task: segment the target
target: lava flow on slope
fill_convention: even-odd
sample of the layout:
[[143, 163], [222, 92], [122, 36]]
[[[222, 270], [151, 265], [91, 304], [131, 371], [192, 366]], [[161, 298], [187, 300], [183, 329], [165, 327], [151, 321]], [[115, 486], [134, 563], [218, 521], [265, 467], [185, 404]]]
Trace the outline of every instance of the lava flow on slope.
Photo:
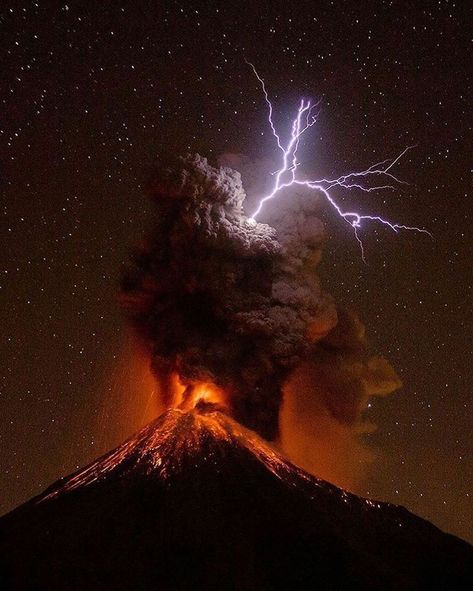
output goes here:
[[357, 497], [298, 469], [257, 436], [209, 404], [201, 403], [191, 410], [171, 409], [114, 450], [73, 475], [54, 484], [42, 494], [0, 519], [0, 575], [3, 589], [136, 590], [236, 589], [241, 590], [315, 589], [326, 590], [472, 589], [473, 582], [473, 547], [399, 507]]

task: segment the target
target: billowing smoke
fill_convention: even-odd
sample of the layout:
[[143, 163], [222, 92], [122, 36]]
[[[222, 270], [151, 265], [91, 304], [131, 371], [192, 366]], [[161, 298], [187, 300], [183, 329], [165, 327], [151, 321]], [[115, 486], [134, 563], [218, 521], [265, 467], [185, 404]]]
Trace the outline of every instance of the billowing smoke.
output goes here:
[[327, 336], [312, 346], [305, 359], [295, 370], [284, 385], [284, 402], [280, 418], [280, 442], [283, 449], [298, 465], [339, 485], [359, 492], [367, 469], [375, 457], [373, 449], [365, 443], [364, 435], [374, 430], [377, 426], [365, 420], [363, 412], [372, 396], [386, 396], [401, 386], [401, 382], [393, 369], [384, 358], [371, 355], [368, 349], [363, 326], [355, 314], [344, 310], [338, 310], [338, 324]]
[[[279, 436], [279, 418], [284, 384], [290, 384], [301, 371], [313, 381], [315, 388], [301, 388], [307, 400], [299, 400], [296, 405], [302, 413], [311, 410], [315, 400], [338, 423], [351, 426], [358, 423], [368, 395], [390, 391], [399, 384], [393, 369], [383, 360], [370, 358], [367, 352], [362, 326], [353, 315], [338, 310], [332, 298], [322, 290], [316, 271], [324, 238], [323, 225], [318, 216], [319, 201], [302, 193], [283, 199], [268, 212], [271, 226], [251, 221], [244, 213], [245, 194], [240, 173], [226, 166], [214, 168], [202, 156], [183, 157], [176, 166], [162, 170], [151, 186], [150, 192], [157, 209], [156, 223], [152, 235], [137, 254], [122, 283], [123, 304], [130, 319], [150, 348], [153, 369], [162, 383], [171, 385], [174, 375], [190, 391], [201, 383], [212, 384], [226, 393], [229, 410], [237, 420], [271, 440]], [[161, 387], [165, 403], [171, 404], [171, 395]]]

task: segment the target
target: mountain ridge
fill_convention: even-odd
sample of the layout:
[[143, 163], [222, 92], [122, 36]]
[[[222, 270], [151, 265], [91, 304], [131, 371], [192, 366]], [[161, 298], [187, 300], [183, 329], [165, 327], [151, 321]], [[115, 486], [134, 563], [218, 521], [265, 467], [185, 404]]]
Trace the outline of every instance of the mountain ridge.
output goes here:
[[0, 519], [0, 573], [5, 589], [243, 589], [469, 589], [473, 583], [473, 547], [398, 506], [359, 497], [310, 475], [293, 465], [256, 434], [244, 428], [211, 405], [202, 403], [190, 412], [172, 408], [115, 449], [70, 476], [57, 481], [44, 492]]

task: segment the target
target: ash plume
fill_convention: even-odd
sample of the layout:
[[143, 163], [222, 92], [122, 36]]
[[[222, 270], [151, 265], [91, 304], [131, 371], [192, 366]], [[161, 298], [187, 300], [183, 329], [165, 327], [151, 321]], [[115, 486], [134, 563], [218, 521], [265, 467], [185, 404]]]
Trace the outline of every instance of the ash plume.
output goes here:
[[280, 444], [284, 451], [295, 463], [309, 472], [319, 475], [343, 488], [361, 492], [366, 473], [375, 458], [374, 450], [366, 443], [363, 436], [375, 430], [377, 426], [363, 418], [363, 413], [372, 397], [386, 396], [401, 386], [401, 381], [386, 359], [371, 354], [366, 340], [364, 327], [354, 312], [338, 309], [338, 324], [328, 335], [312, 346], [305, 359], [292, 373], [284, 386], [284, 401], [280, 418]]
[[[162, 384], [170, 384], [174, 375], [189, 390], [201, 383], [213, 384], [225, 392], [230, 413], [239, 421], [271, 441], [278, 438], [283, 386], [295, 371], [305, 367], [318, 383], [317, 392], [305, 392], [308, 397], [315, 397], [336, 421], [350, 426], [357, 424], [368, 395], [394, 389], [400, 383], [388, 363], [370, 358], [367, 352], [361, 324], [351, 316], [338, 310], [332, 297], [322, 290], [316, 271], [324, 238], [323, 225], [318, 216], [318, 202], [301, 193], [269, 212], [270, 225], [255, 222], [246, 216], [243, 207], [246, 196], [240, 173], [227, 166], [213, 167], [201, 155], [182, 157], [177, 165], [163, 169], [150, 185], [150, 193], [157, 210], [155, 229], [140, 250], [122, 280], [122, 304], [130, 320], [149, 347], [153, 369]], [[171, 405], [170, 386], [162, 388], [163, 403]], [[378, 388], [368, 386], [369, 367]]]

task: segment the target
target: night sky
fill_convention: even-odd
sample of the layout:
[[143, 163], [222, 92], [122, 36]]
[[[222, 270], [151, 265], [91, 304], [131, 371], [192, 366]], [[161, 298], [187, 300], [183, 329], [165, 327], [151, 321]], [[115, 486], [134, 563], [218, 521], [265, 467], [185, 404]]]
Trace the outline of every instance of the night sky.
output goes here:
[[362, 168], [416, 145], [397, 166], [396, 173], [409, 183], [398, 191], [352, 195], [345, 203], [375, 211], [403, 224], [426, 227], [433, 235], [393, 232], [374, 226], [365, 227], [366, 265], [349, 228], [328, 207], [323, 215], [329, 237], [319, 275], [336, 300], [359, 311], [374, 350], [391, 360], [405, 386], [387, 399], [374, 399], [369, 416], [379, 427], [368, 439], [379, 453], [362, 493], [404, 505], [448, 531], [473, 541], [472, 333], [471, 138], [471, 12], [454, 2], [316, 2], [202, 3], [180, 2], [71, 2], [3, 2], [0, 11], [3, 48], [0, 137], [1, 233], [0, 513], [4, 513], [117, 443], [140, 423], [146, 413], [127, 418], [127, 406], [116, 401], [116, 382], [130, 381], [127, 332], [117, 301], [119, 274], [148, 223], [151, 208], [142, 190], [158, 158], [197, 151], [214, 162], [221, 153], [237, 152], [255, 159], [276, 157], [260, 86], [244, 59], [254, 62], [275, 104], [275, 118], [284, 134], [300, 97], [322, 98], [320, 120], [299, 151], [304, 168], [319, 177]]

